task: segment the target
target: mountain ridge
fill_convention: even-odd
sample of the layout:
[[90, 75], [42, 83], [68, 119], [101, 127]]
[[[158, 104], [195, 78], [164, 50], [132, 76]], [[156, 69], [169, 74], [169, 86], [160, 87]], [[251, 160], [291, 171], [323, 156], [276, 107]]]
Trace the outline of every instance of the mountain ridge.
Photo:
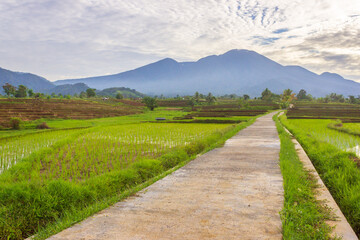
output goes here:
[[[284, 66], [254, 51], [243, 49], [233, 49], [223, 54], [206, 56], [195, 61], [179, 62], [171, 58], [165, 58], [155, 62], [130, 70], [114, 74], [74, 79], [67, 79], [51, 82], [39, 76], [37, 81], [42, 80], [46, 85], [54, 87], [58, 85], [83, 83], [90, 87], [100, 90], [108, 88], [121, 87], [130, 88], [149, 95], [158, 95], [163, 94], [166, 96], [192, 94], [197, 91], [204, 93], [211, 92], [216, 95], [230, 94], [235, 93], [239, 95], [244, 94], [248, 94], [253, 97], [260, 96], [262, 91], [267, 88], [276, 93], [281, 93], [284, 89], [289, 88], [296, 92], [303, 88], [309, 93], [316, 97], [323, 96], [333, 92], [345, 95], [357, 95], [360, 91], [360, 84], [352, 80], [345, 79], [341, 76], [335, 73], [325, 72], [319, 75], [300, 66], [292, 65]], [[12, 72], [19, 76], [25, 73], [18, 73]]]
[[326, 72], [320, 75], [300, 66], [292, 65], [284, 66], [254, 51], [243, 49], [234, 49], [220, 55], [212, 55], [204, 57], [192, 62], [179, 62], [170, 58], [165, 58], [155, 62], [132, 70], [110, 75], [78, 79], [57, 80], [54, 84], [83, 82], [92, 87], [99, 89], [117, 86], [123, 86], [136, 89], [147, 94], [160, 95], [192, 94], [196, 91], [203, 92], [211, 92], [216, 95], [234, 93], [241, 94], [248, 94], [252, 96], [259, 96], [266, 87], [274, 92], [279, 93], [286, 88], [290, 88], [296, 92], [303, 89], [314, 96], [324, 96], [332, 92], [347, 95], [356, 95], [360, 90], [360, 84], [351, 80], [344, 79], [340, 75]]

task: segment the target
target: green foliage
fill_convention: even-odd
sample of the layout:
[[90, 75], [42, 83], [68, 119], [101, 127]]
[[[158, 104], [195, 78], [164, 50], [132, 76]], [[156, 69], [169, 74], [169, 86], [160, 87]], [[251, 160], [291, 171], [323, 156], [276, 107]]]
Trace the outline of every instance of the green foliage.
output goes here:
[[162, 163], [165, 169], [169, 169], [174, 167], [180, 163], [184, 161], [189, 157], [186, 152], [182, 149], [177, 149], [179, 150], [175, 150], [167, 154], [162, 155], [159, 159]]
[[207, 96], [206, 97], [206, 102], [210, 105], [215, 103], [216, 101], [216, 97], [212, 95], [213, 94], [209, 92]]
[[185, 150], [188, 155], [190, 155], [190, 156], [203, 151], [204, 150], [206, 145], [205, 144], [204, 142], [203, 142], [200, 141], [196, 142], [186, 145]]
[[88, 98], [93, 97], [97, 96], [96, 95], [95, 89], [89, 88], [86, 90], [86, 94]]
[[312, 100], [312, 96], [310, 94], [306, 94], [308, 93], [303, 89], [302, 88], [296, 96], [297, 99], [300, 100]]
[[[320, 175], [322, 179], [334, 198], [345, 216], [358, 236], [360, 235], [360, 179], [360, 171], [353, 159], [357, 159], [354, 153], [348, 152], [341, 150], [352, 142], [344, 142], [341, 138], [346, 139], [347, 134], [326, 128], [329, 121], [323, 120], [301, 121], [297, 120], [288, 120], [282, 116], [281, 118], [282, 123], [292, 132], [303, 147]], [[349, 140], [356, 136], [348, 136]]]
[[194, 98], [190, 98], [187, 103], [187, 105], [191, 107], [193, 109], [196, 103], [196, 102]]
[[157, 107], [158, 107], [157, 101], [156, 98], [152, 97], [147, 97], [149, 96], [145, 97], [144, 97], [142, 101], [146, 106], [146, 107], [152, 111]]
[[141, 98], [145, 96], [145, 95], [139, 92], [134, 89], [132, 89], [124, 87], [115, 87], [113, 88], [107, 88], [100, 91], [97, 91], [97, 95], [100, 96], [116, 97], [119, 93], [124, 97], [122, 98]]
[[8, 83], [6, 83], [6, 84], [2, 86], [6, 95], [9, 97], [10, 97], [10, 95], [14, 96], [16, 92], [16, 87]]
[[271, 101], [272, 93], [267, 87], [261, 94], [262, 95], [261, 98], [262, 100], [267, 101]]
[[195, 92], [194, 97], [195, 102], [198, 103], [200, 102], [200, 96], [199, 92]]
[[316, 201], [314, 194], [316, 186], [316, 181], [309, 172], [305, 171], [302, 164], [299, 159], [293, 143], [292, 144], [291, 138], [284, 130], [276, 116], [274, 117], [281, 142], [280, 159], [280, 165], [284, 182], [284, 196], [285, 198], [284, 207], [281, 213], [283, 236], [284, 239], [330, 239], [329, 233], [331, 229], [325, 222], [327, 219], [329, 214], [321, 204], [320, 202]]
[[20, 118], [11, 118], [9, 124], [10, 122], [10, 127], [15, 130], [19, 130], [21, 126], [19, 125], [23, 122], [22, 121]]
[[79, 96], [81, 98], [86, 98], [87, 96], [87, 94], [86, 93], [82, 91]]
[[120, 94], [122, 93], [118, 91], [116, 95], [116, 99], [123, 99], [124, 98], [122, 94]]
[[42, 93], [35, 93], [34, 96], [34, 98], [38, 98], [42, 99], [46, 96]]
[[28, 89], [28, 95], [29, 97], [33, 97], [34, 95], [34, 93], [32, 89]]
[[345, 99], [343, 95], [334, 93], [330, 93], [332, 94], [326, 95], [326, 101], [329, 102], [337, 102], [344, 103], [345, 101]]
[[[216, 124], [212, 125], [153, 124], [156, 129], [151, 133], [153, 139], [148, 139], [150, 128], [143, 124], [106, 127], [96, 127], [92, 129], [79, 130], [73, 133], [69, 130], [69, 137], [54, 144], [50, 147], [33, 153], [28, 157], [5, 172], [0, 177], [0, 218], [5, 217], [6, 221], [0, 221], [0, 239], [10, 236], [11, 239], [23, 239], [33, 234], [40, 228], [82, 209], [86, 206], [97, 203], [106, 197], [110, 197], [139, 184], [190, 158], [184, 149], [184, 143], [190, 141], [201, 141], [201, 147], [191, 148], [190, 154], [195, 155], [222, 142], [227, 138], [233, 135], [242, 128], [252, 123], [252, 121], [235, 126], [221, 125]], [[159, 136], [164, 135], [164, 143], [177, 147], [171, 147], [157, 159], [136, 159], [122, 169], [117, 168], [102, 174], [95, 174], [81, 181], [77, 181], [74, 174], [71, 179], [62, 180], [56, 177], [48, 178], [41, 178], [41, 164], [46, 164], [52, 161], [57, 164], [53, 156], [62, 157], [65, 162], [70, 160], [66, 154], [65, 149], [89, 139], [89, 143], [97, 147], [97, 151], [103, 151], [105, 144], [118, 148], [119, 144], [126, 145], [125, 137], [117, 140], [118, 133], [126, 130], [134, 136], [139, 145], [138, 151], [150, 150], [151, 148], [144, 148], [147, 142], [159, 142]], [[171, 136], [176, 131], [180, 134], [190, 134], [188, 140], [180, 139], [178, 135]], [[96, 158], [102, 155], [107, 160], [113, 153], [109, 148]], [[193, 138], [193, 134], [203, 128], [204, 132], [197, 138]], [[138, 125], [144, 125], [139, 131], [133, 132]], [[43, 132], [44, 136], [49, 134], [53, 135], [57, 132]], [[163, 131], [166, 127], [172, 130], [167, 134]], [[80, 158], [74, 157], [77, 163], [83, 162]], [[157, 146], [157, 153], [164, 147]], [[91, 150], [91, 145], [86, 145], [87, 150]], [[170, 138], [176, 142], [166, 142]], [[197, 144], [190, 143], [186, 145], [197, 146]], [[107, 164], [115, 162], [109, 161], [103, 161]], [[142, 133], [146, 138], [139, 138]], [[54, 136], [49, 136], [49, 139], [54, 139]], [[135, 150], [130, 146], [126, 153], [131, 149]], [[215, 133], [214, 129], [221, 129]], [[113, 131], [113, 135], [106, 135]], [[102, 142], [101, 136], [105, 134]], [[179, 142], [178, 146], [173, 143]], [[77, 170], [82, 171], [83, 167]]]
[[47, 124], [46, 122], [43, 122], [39, 124], [35, 127], [38, 129], [49, 129], [50, 128]]
[[23, 85], [19, 85], [18, 88], [15, 93], [15, 97], [18, 98], [23, 98], [27, 97], [27, 91], [28, 91], [27, 87]]

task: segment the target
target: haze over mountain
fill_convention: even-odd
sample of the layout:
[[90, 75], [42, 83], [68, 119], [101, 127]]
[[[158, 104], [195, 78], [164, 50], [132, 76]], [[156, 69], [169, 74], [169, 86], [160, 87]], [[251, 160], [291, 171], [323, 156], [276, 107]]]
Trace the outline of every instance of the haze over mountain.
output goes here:
[[16, 72], [0, 68], [0, 93], [4, 93], [2, 86], [7, 83], [17, 87], [20, 85], [23, 85], [29, 88], [34, 90], [34, 92], [39, 92], [49, 94], [53, 93], [58, 94], [60, 93], [64, 95], [71, 94], [69, 95], [74, 95], [75, 93], [79, 94], [80, 92], [85, 91], [90, 87], [83, 83], [71, 84], [57, 85], [40, 76], [34, 74], [28, 73]]
[[[15, 72], [1, 68], [0, 69], [0, 86], [3, 86], [6, 82], [14, 86], [23, 85], [27, 86], [27, 87], [32, 89], [36, 92], [40, 92], [45, 90], [46, 89], [54, 88], [56, 85], [49, 81], [44, 78], [34, 74], [29, 73]], [[3, 91], [2, 87], [1, 87], [0, 91]]]
[[322, 96], [334, 92], [346, 95], [358, 95], [360, 92], [360, 84], [351, 80], [347, 80], [336, 74], [330, 73], [324, 73], [319, 75], [299, 66], [284, 66], [268, 58], [253, 51], [245, 50], [232, 50], [220, 55], [214, 55], [203, 58], [195, 62], [178, 62], [170, 58], [166, 58], [157, 62], [133, 70], [111, 75], [77, 79], [57, 80], [54, 84], [84, 83], [93, 88], [100, 89], [112, 87], [126, 87], [133, 88], [146, 94], [154, 95], [165, 94], [163, 95], [192, 94], [196, 91], [204, 93], [211, 92], [216, 95], [233, 93], [240, 94], [249, 94], [252, 96], [259, 96], [264, 89], [267, 88], [276, 93], [281, 93], [284, 89], [289, 88], [297, 92], [301, 89], [305, 89], [306, 91], [314, 96]]

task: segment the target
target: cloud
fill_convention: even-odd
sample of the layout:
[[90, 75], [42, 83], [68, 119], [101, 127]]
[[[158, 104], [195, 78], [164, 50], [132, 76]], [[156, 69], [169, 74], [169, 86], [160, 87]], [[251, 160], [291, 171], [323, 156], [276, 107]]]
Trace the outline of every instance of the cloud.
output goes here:
[[268, 37], [268, 38], [260, 36], [253, 36], [252, 39], [254, 39], [253, 43], [256, 44], [263, 45], [267, 45], [271, 44], [280, 39], [281, 38], [275, 37]]
[[[160, 0], [156, 1], [140, 0], [125, 1], [109, 0], [96, 1], [90, 0], [64, 0], [60, 1], [46, 0], [1, 0], [0, 5], [0, 46], [1, 52], [0, 67], [32, 72], [54, 80], [64, 77], [90, 76], [125, 71], [167, 57], [175, 58], [180, 61], [194, 60], [209, 55], [223, 53], [231, 49], [240, 48], [254, 50], [284, 64], [299, 64], [317, 71], [324, 70], [328, 71], [327, 64], [333, 64], [352, 66], [351, 61], [357, 60], [359, 45], [356, 41], [359, 37], [360, 0], [307, 0], [297, 1], [279, 0], [275, 1], [259, 0], [236, 1], [232, 0]], [[351, 76], [360, 76], [360, 69], [335, 67], [337, 73]]]
[[290, 31], [289, 30], [288, 28], [282, 28], [278, 29], [272, 32], [272, 33], [276, 34], [280, 34], [286, 32]]

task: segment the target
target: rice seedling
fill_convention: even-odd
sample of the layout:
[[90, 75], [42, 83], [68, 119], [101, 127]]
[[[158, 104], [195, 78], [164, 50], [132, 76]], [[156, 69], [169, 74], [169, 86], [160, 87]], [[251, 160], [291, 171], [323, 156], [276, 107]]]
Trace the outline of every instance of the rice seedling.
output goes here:
[[7, 169], [13, 165], [20, 160], [27, 157], [32, 153], [37, 151], [43, 148], [49, 147], [61, 139], [63, 139], [72, 135], [81, 130], [64, 130], [60, 131], [56, 131], [42, 132], [35, 134], [20, 136], [9, 138], [0, 139], [0, 173]]
[[354, 153], [347, 148], [358, 146], [359, 141], [359, 137], [331, 129], [326, 129], [331, 120], [300, 120], [286, 119], [286, 116], [281, 116], [279, 120], [293, 133], [308, 155], [326, 186], [329, 190], [357, 235], [360, 236], [360, 207], [359, 203], [360, 195], [360, 170], [354, 161], [356, 158]]
[[319, 141], [330, 143], [330, 144], [343, 151], [348, 151], [356, 153], [354, 154], [359, 154], [358, 147], [360, 143], [360, 137], [348, 134], [344, 132], [340, 132], [336, 130], [326, 127], [334, 120], [304, 119], [288, 119], [287, 121], [294, 126], [296, 126], [313, 138]]
[[143, 158], [154, 159], [158, 157], [172, 149], [185, 146], [193, 142], [200, 141], [205, 138], [214, 133], [228, 128], [228, 125], [220, 124], [166, 124], [145, 123], [141, 124], [134, 124], [105, 127], [98, 128], [83, 135], [46, 155], [43, 159], [34, 163], [33, 167], [34, 171], [40, 172], [39, 177], [49, 179], [58, 178], [70, 180], [79, 180], [102, 174], [113, 170], [117, 170], [125, 168], [129, 165]]

